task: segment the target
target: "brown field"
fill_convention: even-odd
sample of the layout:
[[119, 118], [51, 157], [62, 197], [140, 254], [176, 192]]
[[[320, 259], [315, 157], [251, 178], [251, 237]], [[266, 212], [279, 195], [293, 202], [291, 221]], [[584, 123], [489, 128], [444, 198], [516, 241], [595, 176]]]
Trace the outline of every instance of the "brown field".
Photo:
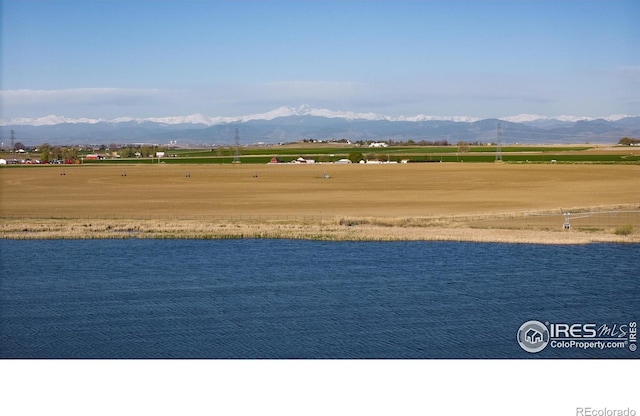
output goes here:
[[[211, 238], [238, 237], [271, 237], [349, 239], [382, 239], [565, 242], [614, 241], [639, 242], [639, 213], [612, 213], [608, 211], [635, 211], [640, 210], [640, 165], [541, 164], [537, 165], [434, 163], [430, 164], [360, 165], [134, 165], [11, 167], [0, 169], [2, 235], [6, 238], [181, 237]], [[562, 211], [607, 211], [574, 221], [571, 231], [562, 231]], [[618, 227], [635, 226], [629, 236], [614, 232]]]

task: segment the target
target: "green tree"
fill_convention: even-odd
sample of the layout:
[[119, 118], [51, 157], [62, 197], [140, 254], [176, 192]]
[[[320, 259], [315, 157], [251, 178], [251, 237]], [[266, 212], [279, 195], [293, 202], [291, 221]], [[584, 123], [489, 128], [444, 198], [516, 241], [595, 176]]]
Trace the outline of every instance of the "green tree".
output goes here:
[[457, 143], [458, 149], [458, 153], [465, 153], [469, 152], [469, 145], [467, 142], [461, 141]]
[[640, 143], [640, 139], [633, 138], [627, 137], [623, 137], [623, 138], [619, 140], [618, 144], [622, 145], [626, 145], [628, 146], [638, 144]]
[[50, 152], [51, 157], [52, 158], [48, 160], [58, 160], [62, 159], [63, 155], [62, 149], [60, 146], [56, 146], [52, 148], [51, 149], [51, 154]]
[[363, 154], [360, 152], [352, 152], [348, 155], [348, 159], [353, 163], [358, 163], [363, 160], [364, 160]]
[[43, 161], [49, 161], [51, 157], [51, 147], [49, 143], [45, 143], [40, 146], [38, 150], [40, 151], [40, 159]]
[[120, 152], [121, 157], [126, 158], [130, 158], [135, 156], [135, 150], [132, 146], [128, 146], [121, 149]]
[[66, 147], [61, 150], [61, 158], [65, 160], [71, 160], [75, 161], [77, 159], [78, 155], [78, 151], [76, 148], [72, 147]]

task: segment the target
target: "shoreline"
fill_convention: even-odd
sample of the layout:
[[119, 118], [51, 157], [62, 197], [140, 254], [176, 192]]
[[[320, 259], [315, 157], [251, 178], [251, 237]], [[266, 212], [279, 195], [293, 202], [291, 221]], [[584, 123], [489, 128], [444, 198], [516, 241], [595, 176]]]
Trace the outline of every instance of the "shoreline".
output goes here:
[[333, 241], [449, 241], [495, 243], [565, 245], [599, 243], [617, 243], [640, 244], [640, 234], [636, 231], [623, 236], [612, 229], [577, 229], [567, 230], [546, 228], [528, 229], [509, 227], [495, 227], [477, 226], [472, 223], [451, 221], [443, 224], [441, 219], [435, 222], [417, 221], [405, 218], [401, 219], [374, 220], [365, 218], [339, 218], [316, 221], [278, 221], [264, 222], [241, 220], [208, 221], [186, 220], [88, 219], [4, 219], [0, 224], [0, 238], [17, 240], [74, 239], [286, 239]]

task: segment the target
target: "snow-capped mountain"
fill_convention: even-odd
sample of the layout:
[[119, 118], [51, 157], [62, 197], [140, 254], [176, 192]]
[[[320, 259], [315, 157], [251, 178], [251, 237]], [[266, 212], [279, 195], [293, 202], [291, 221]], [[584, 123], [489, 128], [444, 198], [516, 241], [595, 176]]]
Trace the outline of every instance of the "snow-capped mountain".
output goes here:
[[102, 122], [106, 122], [106, 120], [85, 118], [75, 119], [54, 115], [49, 115], [44, 117], [34, 118], [14, 118], [6, 120], [0, 119], [0, 126], [11, 125], [20, 126], [18, 125], [31, 126], [48, 126], [68, 123], [69, 124], [77, 124], [81, 123], [92, 124], [96, 124]]
[[228, 144], [233, 142], [235, 128], [239, 128], [242, 141], [247, 144], [259, 142], [270, 143], [295, 141], [307, 138], [319, 139], [382, 140], [447, 141], [451, 143], [480, 141], [490, 142], [495, 140], [497, 124], [501, 124], [503, 143], [614, 143], [624, 136], [640, 137], [640, 117], [617, 115], [602, 118], [565, 116], [551, 117], [532, 114], [523, 114], [495, 119], [483, 119], [461, 116], [444, 117], [424, 115], [393, 117], [375, 113], [363, 113], [314, 108], [304, 105], [299, 107], [282, 107], [263, 113], [233, 117], [213, 117], [200, 114], [171, 117], [139, 118], [125, 117], [110, 120], [81, 118], [75, 119], [52, 115], [34, 119], [22, 118], [0, 121], [0, 134], [6, 143], [12, 128], [17, 138], [25, 143], [36, 145], [44, 142], [65, 144], [84, 143], [125, 143], [140, 142], [167, 143], [171, 141], [194, 144]]
[[[213, 117], [200, 114], [195, 114], [184, 116], [141, 118], [122, 117], [110, 120], [98, 119], [73, 119], [54, 115], [38, 118], [16, 118], [5, 120], [0, 120], [0, 126], [15, 125], [21, 125], [40, 126], [61, 124], [65, 123], [72, 124], [86, 123], [93, 124], [104, 122], [116, 124], [134, 122], [141, 124], [147, 122], [171, 125], [186, 124], [199, 124], [210, 126], [227, 123], [244, 122], [255, 120], [272, 120], [278, 118], [294, 116], [310, 116], [330, 118], [343, 118], [349, 120], [363, 119], [368, 120], [385, 120], [394, 121], [391, 117], [373, 113], [361, 113], [327, 110], [329, 109], [317, 109], [304, 105], [299, 107], [281, 107], [268, 112], [255, 114], [231, 117]], [[405, 121], [415, 121], [410, 117]]]
[[[218, 117], [207, 116], [199, 113], [185, 116], [156, 117], [142, 118], [122, 117], [110, 120], [85, 118], [75, 119], [62, 116], [53, 115], [37, 118], [14, 118], [4, 120], [0, 119], [0, 126], [48, 126], [62, 124], [86, 124], [109, 123], [113, 124], [135, 122], [140, 124], [145, 123], [156, 123], [170, 125], [190, 124], [210, 126], [228, 123], [246, 122], [256, 120], [273, 120], [278, 118], [296, 116], [308, 116], [330, 118], [339, 118], [347, 120], [376, 120], [417, 122], [432, 121], [474, 122], [482, 119], [476, 117], [462, 116], [433, 116], [421, 114], [413, 116], [398, 116], [394, 117], [376, 113], [364, 113], [348, 111], [338, 111], [314, 108], [307, 105], [296, 107], [285, 106], [263, 113], [231, 117]], [[529, 123], [533, 122], [555, 120], [563, 122], [591, 121], [597, 119], [603, 119], [607, 121], [616, 121], [632, 116], [624, 115], [613, 115], [606, 117], [586, 117], [562, 115], [554, 117], [532, 114], [520, 114], [513, 116], [500, 117], [497, 119], [515, 123]]]
[[605, 117], [586, 117], [563, 115], [551, 117], [534, 114], [519, 114], [519, 115], [504, 117], [500, 117], [501, 120], [517, 123], [554, 120], [565, 122], [590, 121], [598, 119], [602, 119], [608, 121], [616, 121], [633, 116], [616, 114]]

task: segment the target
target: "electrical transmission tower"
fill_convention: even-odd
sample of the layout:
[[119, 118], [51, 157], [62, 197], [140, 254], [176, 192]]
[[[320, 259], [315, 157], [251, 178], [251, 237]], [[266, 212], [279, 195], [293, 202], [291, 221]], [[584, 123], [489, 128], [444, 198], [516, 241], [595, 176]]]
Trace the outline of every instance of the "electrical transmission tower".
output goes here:
[[11, 153], [12, 161], [15, 161], [15, 140], [14, 131], [12, 128], [11, 133], [11, 138], [10, 136], [11, 144]]
[[235, 136], [234, 141], [235, 139], [234, 158], [233, 163], [238, 164], [236, 163], [241, 163], [240, 160], [239, 156], [240, 150], [240, 143], [239, 132], [237, 128], [235, 130]]
[[501, 127], [500, 123], [498, 123], [497, 127], [497, 131], [496, 152], [496, 157], [495, 161], [498, 162], [502, 162], [501, 141]]

